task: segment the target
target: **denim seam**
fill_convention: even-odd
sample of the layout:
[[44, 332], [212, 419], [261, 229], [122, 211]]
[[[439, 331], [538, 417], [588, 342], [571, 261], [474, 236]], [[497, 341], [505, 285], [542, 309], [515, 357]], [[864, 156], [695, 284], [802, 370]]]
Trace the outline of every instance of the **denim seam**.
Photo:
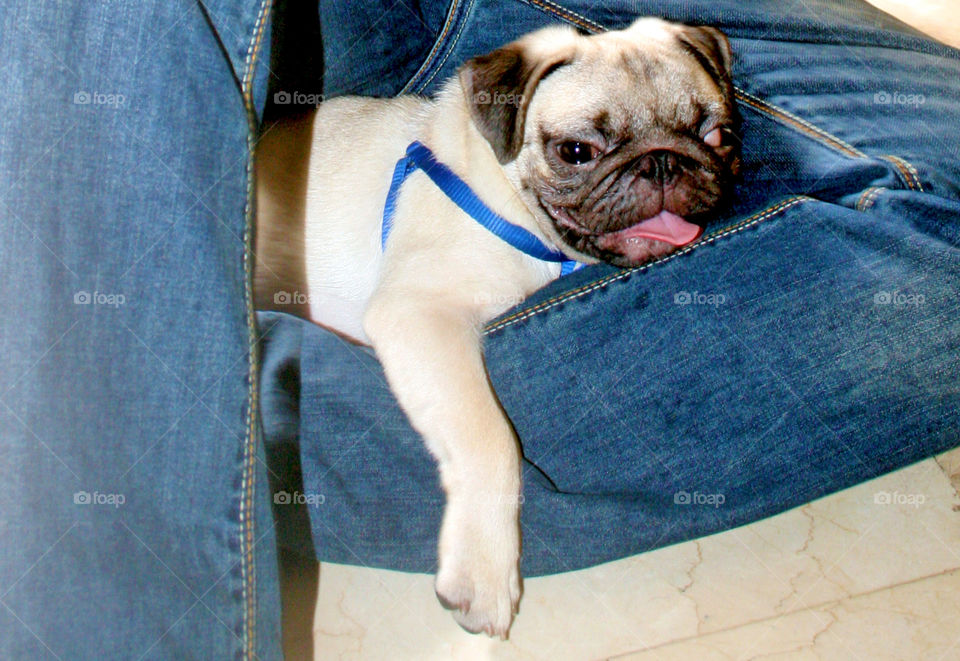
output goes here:
[[911, 174], [920, 192], [926, 192], [922, 184], [917, 168], [911, 163], [902, 157], [893, 155], [890, 156], [905, 166]]
[[458, 19], [458, 9], [462, 0], [452, 0], [446, 16], [443, 27], [440, 34], [435, 41], [431, 49], [418, 69], [414, 74], [407, 82], [400, 91], [399, 95], [407, 94], [414, 85], [419, 85], [418, 81], [425, 73], [434, 62], [439, 51], [443, 46], [448, 33], [452, 26]]
[[466, 19], [474, 3], [474, 0], [469, 0], [466, 8], [463, 12], [463, 19], [459, 21], [457, 30], [449, 46], [440, 61], [433, 67], [433, 71], [429, 74], [423, 82], [418, 84], [418, 90], [421, 91], [428, 86], [442, 69], [443, 66], [457, 45], [466, 25]]
[[894, 165], [900, 173], [905, 183], [911, 190], [915, 190], [921, 192], [925, 192], [919, 177], [918, 172], [914, 166], [903, 158], [893, 155], [885, 155], [881, 157]]
[[[869, 159], [870, 157], [842, 140], [809, 122], [779, 107], [752, 96], [740, 89], [735, 87], [737, 98], [756, 111], [770, 116], [775, 120], [780, 120], [789, 126], [800, 130], [805, 134], [826, 146], [851, 157]], [[917, 169], [910, 163], [901, 157], [893, 155], [883, 155], [879, 157], [895, 167], [900, 179], [905, 186], [911, 190], [925, 192], [919, 177]]]
[[[826, 146], [851, 157], [869, 159], [869, 156], [835, 136], [807, 121], [779, 107], [752, 96], [739, 88], [735, 88], [737, 98], [758, 112], [767, 114], [801, 131]], [[892, 164], [896, 169], [903, 183], [910, 189], [915, 191], [924, 192], [918, 172], [914, 166], [903, 158], [893, 155], [884, 155], [880, 158]]]
[[735, 88], [735, 95], [740, 100], [756, 110], [772, 116], [810, 136], [825, 145], [855, 158], [869, 158], [867, 155], [835, 136], [786, 110], [751, 95], [739, 88]]
[[880, 193], [887, 189], [884, 187], [875, 187], [868, 187], [861, 195], [856, 204], [856, 209], [859, 211], [865, 211], [872, 207]]
[[550, 0], [519, 0], [547, 13], [553, 14], [554, 16], [585, 29], [589, 31], [598, 32], [607, 31], [606, 27], [586, 17], [560, 5]]
[[654, 266], [671, 261], [689, 253], [698, 248], [712, 243], [719, 239], [732, 235], [768, 219], [800, 203], [815, 199], [808, 196], [801, 196], [787, 198], [732, 225], [726, 227], [680, 250], [641, 266], [621, 271], [604, 277], [570, 291], [565, 292], [527, 309], [519, 311], [485, 328], [483, 334], [488, 335], [514, 324], [547, 311], [563, 303], [605, 287], [610, 284], [628, 277], [635, 273], [645, 271]]
[[243, 606], [242, 619], [243, 659], [256, 658], [256, 582], [254, 548], [254, 520], [253, 497], [255, 485], [258, 391], [258, 352], [256, 319], [253, 300], [251, 263], [254, 217], [254, 178], [253, 159], [257, 121], [252, 89], [255, 63], [259, 53], [272, 0], [261, 0], [251, 40], [246, 53], [242, 91], [248, 124], [247, 144], [245, 221], [243, 262], [245, 307], [248, 335], [248, 364], [247, 427], [243, 447], [239, 517], [241, 526], [240, 541], [241, 586]]

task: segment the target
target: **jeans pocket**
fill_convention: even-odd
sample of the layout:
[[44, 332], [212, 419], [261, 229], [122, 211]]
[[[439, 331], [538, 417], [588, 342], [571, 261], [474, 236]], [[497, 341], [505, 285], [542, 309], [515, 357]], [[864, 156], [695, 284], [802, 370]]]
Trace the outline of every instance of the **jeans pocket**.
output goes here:
[[455, 74], [458, 67], [472, 57], [490, 52], [532, 31], [555, 24], [566, 23], [591, 31], [601, 31], [603, 26], [591, 24], [551, 2], [540, 2], [536, 4], [520, 0], [505, 3], [501, 0], [452, 0], [444, 24], [427, 56], [419, 68], [406, 84], [401, 93], [434, 94], [443, 82]]
[[429, 52], [418, 69], [401, 90], [399, 94], [420, 93], [432, 82], [447, 60], [458, 42], [475, 0], [451, 0], [442, 28]]

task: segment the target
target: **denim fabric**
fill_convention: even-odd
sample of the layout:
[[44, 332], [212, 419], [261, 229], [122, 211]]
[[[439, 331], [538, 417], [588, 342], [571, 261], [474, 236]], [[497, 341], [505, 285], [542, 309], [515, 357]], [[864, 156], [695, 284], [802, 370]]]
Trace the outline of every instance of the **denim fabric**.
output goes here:
[[[524, 451], [523, 571], [532, 575], [579, 568], [758, 520], [960, 444], [960, 300], [960, 137], [960, 55], [927, 39], [862, 2], [806, 2], [792, 15], [766, 2], [575, 2], [454, 0], [440, 35], [411, 79], [406, 68], [362, 81], [327, 75], [327, 90], [356, 89], [383, 96], [403, 91], [432, 92], [463, 60], [537, 27], [563, 21], [588, 31], [625, 26], [636, 15], [651, 13], [682, 21], [716, 24], [732, 36], [744, 142], [744, 173], [733, 207], [707, 227], [703, 240], [657, 262], [628, 272], [597, 265], [556, 281], [486, 328], [486, 358], [491, 379], [518, 432]], [[290, 316], [266, 312], [260, 320], [274, 324], [268, 356], [296, 377], [300, 406], [264, 410], [265, 419], [283, 420], [282, 433], [267, 441], [299, 444], [314, 547], [321, 560], [432, 572], [442, 500], [433, 462], [394, 402], [373, 353]], [[308, 553], [311, 541], [291, 536], [281, 541]], [[364, 36], [352, 52], [363, 61]]]
[[[0, 330], [0, 474], [6, 489], [0, 501], [0, 659], [279, 658], [279, 602], [257, 399], [258, 332], [268, 333], [263, 348], [263, 424], [276, 492], [303, 491], [291, 507], [275, 501], [280, 542], [327, 560], [432, 571], [442, 501], [432, 460], [397, 408], [372, 353], [283, 314], [264, 315], [257, 331], [249, 307], [249, 160], [255, 109], [265, 104], [269, 32], [263, 1], [7, 3], [0, 20], [0, 216], [0, 301], [6, 314]], [[740, 199], [695, 248], [631, 273], [595, 266], [556, 282], [487, 328], [487, 357], [492, 380], [524, 443], [524, 569], [528, 575], [589, 565], [762, 517], [958, 444], [958, 267], [958, 58], [862, 3], [805, 2], [799, 14], [781, 18], [768, 3], [701, 0], [686, 3], [451, 0], [415, 3], [320, 2], [325, 94], [431, 92], [465, 59], [542, 25], [564, 21], [586, 30], [620, 27], [644, 12], [720, 26], [733, 36], [747, 159]]]
[[0, 336], [0, 479], [4, 486], [0, 507], [0, 659], [279, 659], [279, 607], [275, 547], [256, 412], [254, 318], [248, 307], [248, 192], [252, 107], [264, 100], [265, 67], [251, 68], [265, 49], [265, 2], [117, 2], [7, 2], [0, 20], [0, 202], [0, 303], [4, 312]]
[[[365, 0], [361, 2], [344, 2], [340, 0], [319, 0], [319, 9], [324, 55], [323, 83], [325, 95], [329, 97], [347, 94], [390, 95], [389, 87], [381, 87], [385, 82], [409, 79], [414, 75], [421, 62], [427, 59], [436, 36], [442, 32], [448, 3], [431, 0], [406, 0], [399, 2], [392, 0]], [[370, 85], [380, 85], [379, 89], [371, 89]]]

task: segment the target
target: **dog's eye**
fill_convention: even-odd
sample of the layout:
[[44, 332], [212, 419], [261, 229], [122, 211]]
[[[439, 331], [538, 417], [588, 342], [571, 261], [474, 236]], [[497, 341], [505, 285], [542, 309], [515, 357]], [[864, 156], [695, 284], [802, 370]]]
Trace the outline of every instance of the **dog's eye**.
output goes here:
[[587, 142], [571, 141], [566, 141], [559, 144], [557, 148], [560, 158], [566, 162], [575, 165], [580, 165], [592, 161], [599, 155], [600, 151], [597, 147]]

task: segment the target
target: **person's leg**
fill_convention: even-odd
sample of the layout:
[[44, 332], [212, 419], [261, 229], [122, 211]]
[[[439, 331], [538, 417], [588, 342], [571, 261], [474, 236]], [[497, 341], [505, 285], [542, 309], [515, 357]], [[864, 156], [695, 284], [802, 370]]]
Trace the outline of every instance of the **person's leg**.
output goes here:
[[279, 658], [279, 611], [274, 544], [256, 416], [256, 338], [248, 288], [250, 150], [254, 107], [263, 101], [267, 2], [136, 2], [6, 3], [0, 25], [0, 226], [4, 237], [0, 253], [3, 367], [0, 373], [0, 473], [4, 486], [0, 518], [0, 659], [142, 659]]
[[[466, 59], [547, 23], [568, 22], [588, 31], [624, 27], [639, 13], [718, 26], [732, 37], [744, 140], [744, 175], [733, 210], [709, 226], [700, 243], [630, 273], [599, 265], [560, 279], [487, 328], [486, 357], [491, 378], [522, 442], [526, 459], [523, 570], [528, 575], [578, 568], [756, 520], [960, 444], [960, 392], [954, 379], [960, 358], [960, 269], [960, 165], [955, 127], [960, 125], [960, 58], [862, 3], [804, 2], [791, 17], [763, 2], [628, 3], [476, 2], [453, 2], [440, 40], [407, 84], [389, 80], [389, 92], [431, 92]], [[268, 315], [301, 330], [299, 431], [305, 492], [324, 499], [310, 510], [315, 546], [321, 560], [423, 571], [433, 570], [442, 498], [430, 457], [392, 399], [373, 355], [299, 320]], [[384, 81], [371, 79], [351, 89], [383, 91]]]

